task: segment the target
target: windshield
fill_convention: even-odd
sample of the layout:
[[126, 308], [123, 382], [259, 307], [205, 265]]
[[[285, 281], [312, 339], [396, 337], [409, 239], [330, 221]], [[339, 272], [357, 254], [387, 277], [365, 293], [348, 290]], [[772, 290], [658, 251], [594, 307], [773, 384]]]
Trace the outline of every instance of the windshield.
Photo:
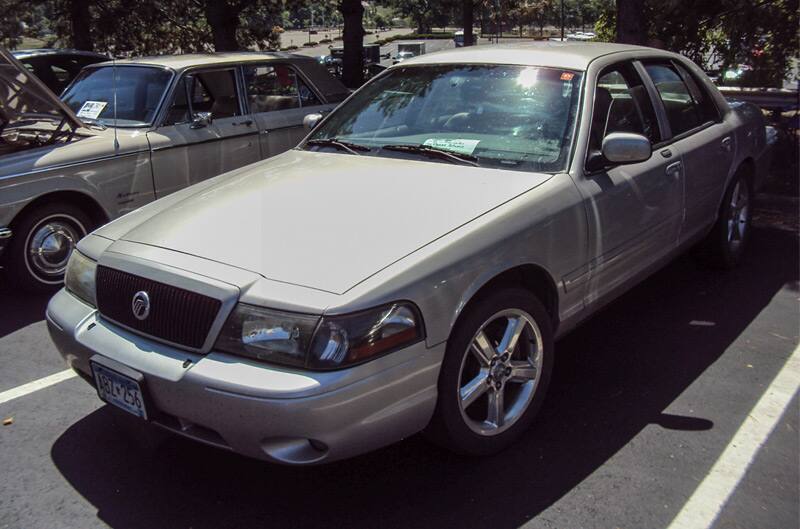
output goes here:
[[340, 145], [326, 140], [336, 139], [349, 145], [351, 154], [391, 157], [412, 157], [452, 164], [452, 157], [430, 157], [430, 150], [435, 149], [457, 154], [478, 165], [515, 170], [551, 172], [565, 171], [577, 112], [581, 73], [557, 69], [502, 65], [438, 65], [398, 67], [369, 83], [338, 109], [310, 136], [305, 149], [346, 151]]
[[[108, 126], [114, 126], [114, 90], [116, 89], [117, 107], [116, 111], [117, 127], [139, 127], [151, 125], [159, 104], [172, 76], [171, 72], [162, 68], [138, 66], [104, 66], [83, 70], [62, 96], [63, 101], [81, 118], [87, 121], [98, 121]], [[116, 69], [116, 81], [111, 77]]]

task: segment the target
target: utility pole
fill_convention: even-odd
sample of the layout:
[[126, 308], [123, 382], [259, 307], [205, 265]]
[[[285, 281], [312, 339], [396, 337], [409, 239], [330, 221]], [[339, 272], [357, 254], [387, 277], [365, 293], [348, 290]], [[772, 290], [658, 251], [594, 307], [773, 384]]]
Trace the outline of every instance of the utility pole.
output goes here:
[[565, 36], [565, 29], [564, 25], [565, 21], [565, 7], [564, 0], [561, 0], [561, 40], [563, 43]]

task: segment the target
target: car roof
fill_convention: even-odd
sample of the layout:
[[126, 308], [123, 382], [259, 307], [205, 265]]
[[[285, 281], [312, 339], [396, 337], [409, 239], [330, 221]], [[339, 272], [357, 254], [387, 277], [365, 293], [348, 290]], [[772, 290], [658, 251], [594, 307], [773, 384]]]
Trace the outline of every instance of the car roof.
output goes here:
[[622, 44], [599, 42], [572, 42], [537, 41], [533, 42], [486, 45], [458, 48], [422, 55], [403, 62], [401, 66], [432, 64], [482, 63], [495, 64], [514, 64], [518, 65], [552, 67], [584, 71], [592, 61], [602, 56], [617, 53], [636, 51], [649, 55], [673, 56], [668, 52], [646, 47]]
[[34, 57], [45, 56], [68, 55], [77, 55], [98, 58], [108, 59], [109, 57], [101, 53], [94, 52], [83, 50], [64, 48], [42, 48], [38, 49], [27, 49], [15, 50], [11, 52], [13, 56], [19, 60], [22, 60]]
[[[210, 65], [249, 62], [262, 62], [266, 60], [291, 60], [295, 61], [306, 60], [316, 60], [312, 57], [282, 52], [223, 52], [221, 53], [200, 53], [173, 55], [149, 56], [117, 60], [116, 65], [143, 65], [167, 67], [177, 71], [192, 67]], [[111, 64], [110, 60], [105, 63], [100, 63], [92, 66], [100, 66]]]

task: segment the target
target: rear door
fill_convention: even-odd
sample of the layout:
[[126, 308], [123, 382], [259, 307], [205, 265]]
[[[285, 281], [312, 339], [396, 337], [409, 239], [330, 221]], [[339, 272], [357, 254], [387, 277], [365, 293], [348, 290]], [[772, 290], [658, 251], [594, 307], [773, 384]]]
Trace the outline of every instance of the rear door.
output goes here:
[[305, 115], [315, 113], [324, 113], [329, 111], [336, 105], [326, 104], [310, 83], [306, 81], [296, 68], [290, 64], [269, 62], [261, 64], [244, 64], [243, 69], [247, 103], [259, 130], [261, 157], [266, 158], [279, 154], [296, 146], [307, 133], [302, 124]]
[[645, 62], [645, 68], [655, 86], [669, 126], [671, 137], [671, 147], [681, 150], [684, 167], [685, 183], [685, 217], [680, 236], [682, 241], [697, 234], [714, 222], [734, 155], [733, 135], [723, 120], [711, 97], [680, 63], [672, 61]]
[[[157, 196], [161, 197], [187, 186], [256, 161], [260, 158], [257, 130], [254, 119], [245, 112], [243, 102], [238, 87], [236, 67], [197, 70], [184, 73], [178, 81], [161, 126], [148, 133], [152, 151], [152, 165]], [[204, 125], [194, 123], [194, 117], [203, 112], [211, 113], [211, 123]]]

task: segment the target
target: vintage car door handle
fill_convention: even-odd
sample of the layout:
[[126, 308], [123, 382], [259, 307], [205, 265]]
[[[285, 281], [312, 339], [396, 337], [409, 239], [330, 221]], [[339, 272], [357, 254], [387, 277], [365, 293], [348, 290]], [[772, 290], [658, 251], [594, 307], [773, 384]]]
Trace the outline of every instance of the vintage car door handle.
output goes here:
[[732, 145], [732, 141], [730, 137], [726, 137], [721, 140], [721, 146], [723, 150], [730, 152]]
[[241, 125], [250, 126], [253, 124], [253, 120], [249, 119], [239, 122], [233, 122], [232, 125], [236, 126]]
[[676, 177], [680, 175], [682, 170], [682, 164], [679, 160], [667, 166], [665, 172], [666, 176]]

